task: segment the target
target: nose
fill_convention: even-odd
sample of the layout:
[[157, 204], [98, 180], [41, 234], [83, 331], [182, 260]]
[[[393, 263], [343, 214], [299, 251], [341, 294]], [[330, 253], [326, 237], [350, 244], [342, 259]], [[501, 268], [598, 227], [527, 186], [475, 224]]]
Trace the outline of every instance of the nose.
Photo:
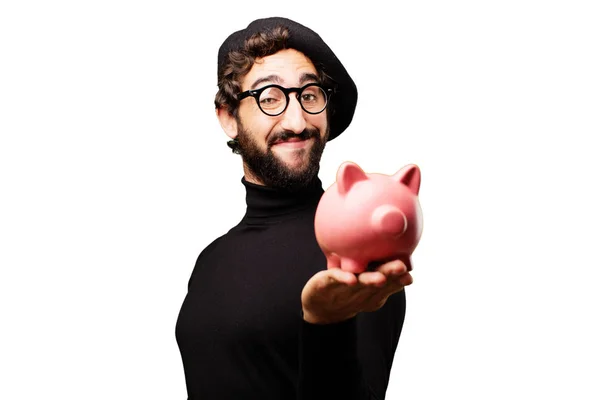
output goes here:
[[299, 134], [305, 130], [306, 126], [305, 114], [296, 96], [291, 95], [289, 104], [282, 116], [281, 127], [286, 130]]

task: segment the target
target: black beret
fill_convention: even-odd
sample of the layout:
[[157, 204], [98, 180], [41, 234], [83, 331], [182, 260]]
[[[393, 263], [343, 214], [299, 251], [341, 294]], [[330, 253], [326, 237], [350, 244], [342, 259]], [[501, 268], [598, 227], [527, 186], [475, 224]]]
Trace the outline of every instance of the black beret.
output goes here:
[[357, 102], [357, 88], [354, 82], [340, 61], [330, 48], [316, 32], [290, 19], [279, 17], [258, 19], [250, 23], [245, 29], [232, 33], [223, 43], [219, 49], [218, 56], [218, 68], [219, 74], [228, 59], [228, 52], [243, 49], [245, 40], [255, 34], [279, 26], [284, 26], [288, 28], [290, 33], [287, 47], [298, 50], [307, 56], [317, 68], [321, 68], [336, 83], [336, 91], [332, 97], [329, 110], [330, 114], [330, 140], [340, 135], [350, 124], [354, 115]]

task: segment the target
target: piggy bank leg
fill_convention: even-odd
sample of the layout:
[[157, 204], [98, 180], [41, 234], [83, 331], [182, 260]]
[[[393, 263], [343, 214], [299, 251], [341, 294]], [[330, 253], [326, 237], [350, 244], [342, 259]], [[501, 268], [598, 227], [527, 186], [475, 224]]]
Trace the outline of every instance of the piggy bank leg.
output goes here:
[[328, 255], [326, 255], [327, 263], [327, 269], [337, 268], [341, 268], [340, 257], [335, 254], [336, 253], [332, 253]]
[[345, 271], [351, 272], [356, 274], [361, 273], [365, 271], [367, 267], [367, 264], [353, 259], [347, 258], [342, 258], [341, 263], [341, 269]]

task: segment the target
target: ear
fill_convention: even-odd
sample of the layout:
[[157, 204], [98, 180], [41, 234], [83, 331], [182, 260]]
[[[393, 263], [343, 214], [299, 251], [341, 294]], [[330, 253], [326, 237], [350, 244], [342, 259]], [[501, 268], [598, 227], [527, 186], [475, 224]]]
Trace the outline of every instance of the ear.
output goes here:
[[357, 164], [350, 162], [344, 162], [338, 170], [337, 176], [336, 180], [337, 180], [338, 189], [340, 194], [343, 195], [347, 194], [350, 189], [356, 182], [369, 179], [366, 174]]
[[237, 126], [237, 122], [234, 116], [229, 113], [225, 106], [222, 106], [216, 109], [216, 114], [221, 126], [224, 131], [231, 139], [236, 139], [238, 131]]
[[420, 188], [421, 176], [419, 167], [413, 164], [410, 164], [400, 169], [397, 173], [393, 175], [393, 179], [398, 182], [406, 186], [417, 196]]

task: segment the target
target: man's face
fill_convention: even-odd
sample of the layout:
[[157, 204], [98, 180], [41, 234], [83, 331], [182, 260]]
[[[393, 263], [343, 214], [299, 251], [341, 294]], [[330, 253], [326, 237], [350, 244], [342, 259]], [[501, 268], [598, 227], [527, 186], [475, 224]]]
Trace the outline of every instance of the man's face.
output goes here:
[[[288, 107], [280, 116], [268, 116], [260, 110], [254, 98], [248, 97], [240, 102], [237, 124], [237, 136], [240, 146], [241, 153], [249, 180], [257, 183], [275, 187], [284, 187], [290, 189], [303, 187], [312, 180], [318, 172], [320, 159], [327, 140], [328, 130], [326, 110], [316, 115], [306, 113], [301, 107], [294, 93], [291, 93]], [[301, 53], [292, 49], [287, 49], [256, 61], [252, 68], [241, 83], [241, 91], [260, 88], [270, 84], [278, 84], [284, 87], [300, 87], [312, 82], [317, 82], [317, 72], [311, 61]]]

